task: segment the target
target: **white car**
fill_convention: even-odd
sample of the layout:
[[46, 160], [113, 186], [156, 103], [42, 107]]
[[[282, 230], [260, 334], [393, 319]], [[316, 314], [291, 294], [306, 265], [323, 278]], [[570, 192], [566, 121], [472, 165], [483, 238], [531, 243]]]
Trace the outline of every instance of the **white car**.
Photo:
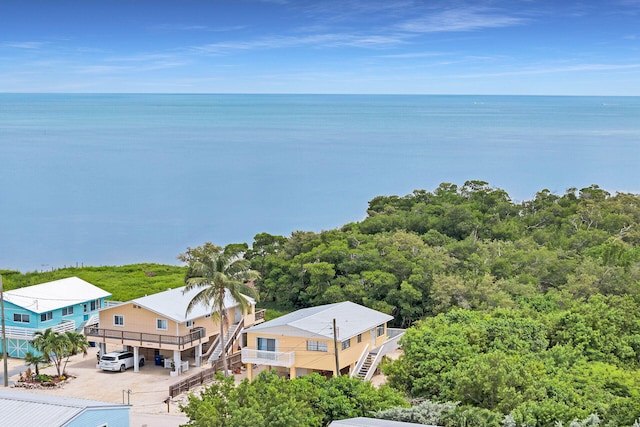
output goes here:
[[[124, 372], [125, 370], [134, 366], [134, 356], [133, 352], [127, 351], [118, 351], [107, 353], [101, 356], [98, 366], [100, 369], [108, 371], [119, 371]], [[144, 356], [140, 356], [139, 367], [144, 366]]]

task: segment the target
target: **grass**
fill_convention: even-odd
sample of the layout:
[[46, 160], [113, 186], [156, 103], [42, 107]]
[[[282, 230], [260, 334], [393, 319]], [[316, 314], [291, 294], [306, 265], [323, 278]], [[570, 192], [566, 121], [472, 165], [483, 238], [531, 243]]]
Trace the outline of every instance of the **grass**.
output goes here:
[[71, 267], [59, 269], [54, 271], [22, 273], [15, 271], [0, 271], [3, 277], [3, 285], [5, 290], [9, 290], [75, 276], [80, 278], [112, 294], [112, 301], [127, 301], [173, 288], [184, 286], [184, 278], [186, 271], [186, 267], [147, 263], [145, 264], [135, 264], [120, 266], [86, 267], [77, 268]]
[[[0, 270], [3, 278], [3, 285], [5, 290], [9, 290], [76, 276], [112, 294], [112, 301], [126, 301], [164, 291], [168, 289], [184, 286], [184, 278], [186, 271], [186, 267], [147, 263], [118, 266], [86, 267], [68, 267], [52, 271], [23, 273], [7, 270]], [[293, 311], [291, 308], [279, 306], [272, 302], [258, 303], [258, 308], [266, 308], [265, 321], [271, 320]]]

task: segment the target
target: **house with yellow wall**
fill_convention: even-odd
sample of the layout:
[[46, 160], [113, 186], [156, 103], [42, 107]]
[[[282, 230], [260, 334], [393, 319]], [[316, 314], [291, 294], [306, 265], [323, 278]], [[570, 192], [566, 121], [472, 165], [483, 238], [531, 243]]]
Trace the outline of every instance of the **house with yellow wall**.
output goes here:
[[325, 375], [349, 374], [369, 380], [382, 356], [397, 348], [397, 341], [405, 330], [388, 328], [387, 324], [394, 317], [351, 302], [347, 301], [337, 303], [302, 309], [264, 323], [250, 327], [245, 332], [245, 346], [242, 350], [242, 362], [246, 364], [249, 379], [252, 378], [254, 365], [263, 365], [291, 378], [316, 372]]
[[227, 295], [224, 302], [228, 320], [225, 330], [224, 350], [219, 336], [220, 328], [219, 320], [213, 318], [211, 308], [202, 304], [196, 305], [187, 315], [187, 305], [200, 290], [196, 288], [186, 292], [181, 287], [139, 298], [102, 309], [99, 313], [99, 325], [85, 328], [85, 334], [88, 340], [95, 342], [100, 346], [100, 354], [104, 353], [107, 345], [117, 345], [134, 352], [134, 372], [139, 370], [138, 362], [141, 355], [148, 361], [162, 362], [172, 370], [171, 375], [177, 375], [189, 368], [187, 359], [193, 358], [196, 366], [200, 366], [203, 361], [213, 361], [224, 351], [228, 353], [232, 352], [243, 329], [263, 321], [264, 311], [255, 312], [255, 300], [245, 295], [250, 307], [247, 312], [243, 312], [239, 303]]

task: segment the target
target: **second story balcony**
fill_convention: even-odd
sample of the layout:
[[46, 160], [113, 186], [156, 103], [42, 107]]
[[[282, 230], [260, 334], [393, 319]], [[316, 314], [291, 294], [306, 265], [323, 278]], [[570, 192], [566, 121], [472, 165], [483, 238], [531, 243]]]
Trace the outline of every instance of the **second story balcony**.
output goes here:
[[190, 348], [207, 340], [206, 331], [204, 328], [197, 328], [193, 330], [188, 334], [180, 336], [157, 334], [130, 331], [118, 329], [110, 329], [95, 327], [85, 327], [84, 330], [86, 336], [89, 341], [117, 342], [123, 344], [137, 346], [143, 346], [156, 348], [185, 349]]
[[242, 362], [246, 364], [247, 363], [262, 365], [289, 367], [293, 366], [295, 362], [295, 352], [282, 352], [259, 350], [247, 348], [242, 348]]
[[73, 321], [64, 321], [60, 323], [49, 328], [43, 328], [37, 329], [33, 328], [10, 326], [5, 326], [5, 332], [7, 339], [17, 339], [29, 341], [33, 340], [34, 334], [37, 332], [43, 332], [47, 329], [50, 329], [54, 332], [60, 333], [64, 333], [70, 331], [75, 331], [76, 327], [76, 323]]

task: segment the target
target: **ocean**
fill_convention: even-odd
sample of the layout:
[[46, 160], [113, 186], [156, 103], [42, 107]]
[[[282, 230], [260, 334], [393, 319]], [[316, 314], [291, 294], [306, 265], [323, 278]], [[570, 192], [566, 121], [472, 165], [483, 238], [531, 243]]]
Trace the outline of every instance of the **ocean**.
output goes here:
[[514, 201], [528, 200], [544, 188], [561, 195], [569, 188], [597, 184], [610, 192], [640, 192], [640, 97], [310, 95], [286, 95], [0, 94], [0, 269], [43, 270], [73, 265], [117, 265], [144, 262], [177, 264], [176, 256], [189, 247], [209, 241], [222, 245], [234, 242], [252, 242], [253, 236], [263, 232], [288, 236], [297, 229], [317, 232], [364, 219], [368, 201], [379, 195], [406, 195], [417, 189], [434, 190], [442, 181], [462, 185], [466, 180], [477, 179], [508, 192]]

